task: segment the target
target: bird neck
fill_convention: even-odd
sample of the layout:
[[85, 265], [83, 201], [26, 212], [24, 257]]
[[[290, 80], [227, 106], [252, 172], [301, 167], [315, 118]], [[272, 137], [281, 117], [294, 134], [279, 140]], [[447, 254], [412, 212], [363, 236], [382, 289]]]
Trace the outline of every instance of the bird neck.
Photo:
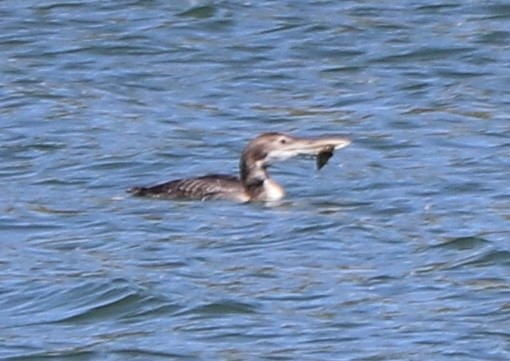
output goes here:
[[267, 166], [261, 160], [257, 161], [247, 157], [242, 157], [240, 165], [240, 179], [245, 191], [253, 201], [274, 201], [282, 199], [285, 195], [284, 188], [271, 178], [267, 171]]

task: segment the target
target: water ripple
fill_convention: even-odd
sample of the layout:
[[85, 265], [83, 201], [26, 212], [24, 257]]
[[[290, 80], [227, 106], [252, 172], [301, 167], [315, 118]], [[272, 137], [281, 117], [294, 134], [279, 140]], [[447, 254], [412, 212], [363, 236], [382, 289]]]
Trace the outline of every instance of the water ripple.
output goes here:
[[[339, 355], [352, 360], [437, 359], [508, 360], [508, 242], [510, 217], [508, 115], [509, 7], [504, 3], [444, 2], [397, 3], [315, 1], [308, 3], [285, 1], [240, 2], [179, 0], [168, 2], [125, 0], [118, 2], [17, 2], [6, 0], [0, 4], [0, 41], [3, 70], [0, 76], [0, 178], [2, 182], [0, 225], [0, 318], [1, 358], [14, 360], [71, 359], [193, 359], [337, 360]], [[302, 135], [341, 134], [353, 139], [351, 146], [339, 152], [319, 173], [308, 158], [271, 167], [271, 173], [287, 188], [287, 200], [277, 205], [150, 201], [128, 196], [124, 191], [130, 186], [216, 172], [237, 174], [239, 153], [248, 140], [261, 131], [287, 131]]]

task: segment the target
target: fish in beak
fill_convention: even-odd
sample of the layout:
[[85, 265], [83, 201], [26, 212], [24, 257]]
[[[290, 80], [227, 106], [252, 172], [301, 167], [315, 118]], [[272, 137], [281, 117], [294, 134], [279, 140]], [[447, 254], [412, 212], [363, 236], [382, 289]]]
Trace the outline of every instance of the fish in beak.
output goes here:
[[317, 170], [319, 170], [324, 166], [325, 166], [331, 157], [333, 156], [335, 148], [331, 146], [328, 146], [318, 153], [316, 158], [316, 162]]
[[304, 155], [315, 156], [318, 170], [325, 166], [336, 150], [347, 146], [351, 143], [350, 139], [338, 137], [328, 137], [312, 139], [294, 137], [287, 135], [281, 135], [272, 141], [270, 146], [268, 147], [267, 160], [269, 164], [298, 156]]
[[312, 156], [316, 157], [316, 163], [318, 170], [326, 165], [329, 160], [333, 155], [335, 150], [343, 148], [347, 146], [352, 142], [348, 139], [343, 137], [324, 137], [312, 139], [308, 138], [300, 138], [280, 133], [265, 133], [253, 140], [249, 146], [252, 148], [259, 148], [265, 150], [262, 155], [264, 156], [263, 162], [266, 166], [279, 161], [283, 161], [294, 157], [304, 155]]

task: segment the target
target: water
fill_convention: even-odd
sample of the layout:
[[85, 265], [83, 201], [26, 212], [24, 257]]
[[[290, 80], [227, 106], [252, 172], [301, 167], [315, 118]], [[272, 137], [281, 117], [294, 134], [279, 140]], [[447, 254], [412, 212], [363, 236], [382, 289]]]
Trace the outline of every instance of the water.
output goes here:
[[[0, 45], [0, 182], [2, 186], [0, 229], [0, 358], [10, 360], [510, 360], [510, 246], [510, 120], [510, 30], [510, 7], [503, 1], [256, 1], [107, 1], [6, 1], [1, 2]], [[316, 173], [313, 160], [295, 160], [276, 166], [271, 173], [287, 188], [287, 199], [280, 205], [174, 202], [132, 198], [123, 193], [127, 187], [212, 172], [236, 173], [238, 154], [249, 139], [262, 131], [284, 131], [307, 136], [330, 134], [350, 136], [354, 144], [336, 154], [324, 169]]]

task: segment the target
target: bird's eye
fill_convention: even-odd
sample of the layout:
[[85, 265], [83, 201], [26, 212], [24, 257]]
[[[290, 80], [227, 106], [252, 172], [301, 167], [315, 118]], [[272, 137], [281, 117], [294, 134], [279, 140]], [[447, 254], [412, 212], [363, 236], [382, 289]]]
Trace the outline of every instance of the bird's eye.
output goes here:
[[281, 138], [280, 140], [280, 144], [286, 144], [287, 142], [288, 141], [284, 138]]

